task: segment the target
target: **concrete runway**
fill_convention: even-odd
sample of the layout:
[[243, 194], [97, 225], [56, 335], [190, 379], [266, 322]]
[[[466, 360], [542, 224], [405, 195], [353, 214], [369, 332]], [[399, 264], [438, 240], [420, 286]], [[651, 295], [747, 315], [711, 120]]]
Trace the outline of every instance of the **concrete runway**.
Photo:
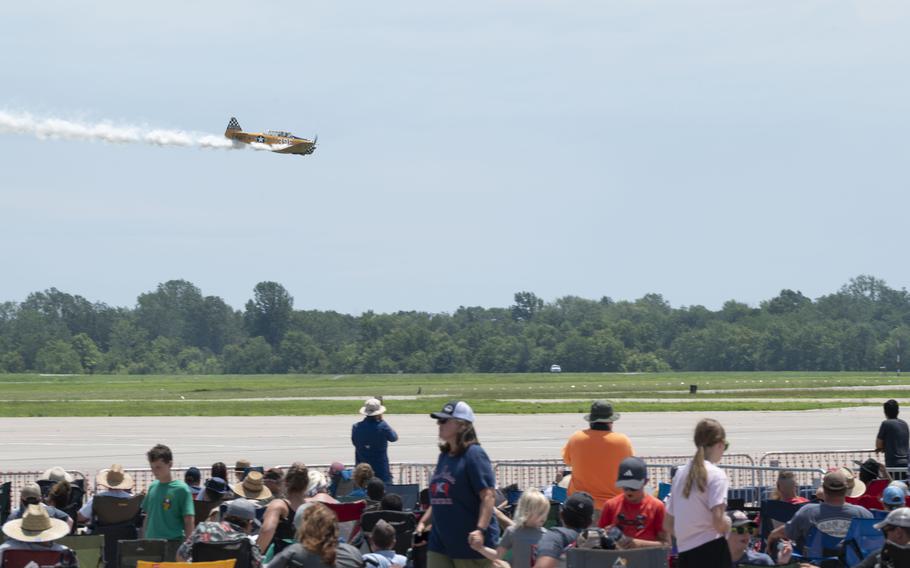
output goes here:
[[[159, 441], [172, 447], [176, 466], [207, 466], [218, 460], [231, 464], [242, 457], [266, 466], [302, 461], [312, 464], [354, 460], [349, 431], [358, 416], [250, 417], [139, 417], [57, 418], [0, 418], [0, 471], [38, 471], [57, 465], [89, 474], [117, 462], [129, 468], [148, 467], [143, 454]], [[630, 436], [637, 455], [689, 455], [695, 451], [691, 438], [696, 422], [703, 417], [717, 418], [726, 428], [731, 453], [746, 453], [756, 456], [772, 451], [858, 450], [872, 448], [883, 414], [880, 407], [781, 412], [682, 412], [624, 413], [614, 428]], [[573, 431], [586, 427], [581, 414], [543, 414], [535, 415], [478, 415], [476, 426], [481, 441], [492, 460], [559, 458], [563, 443]], [[391, 462], [436, 463], [436, 424], [426, 415], [388, 415], [387, 420], [398, 432], [401, 440], [389, 446]]]

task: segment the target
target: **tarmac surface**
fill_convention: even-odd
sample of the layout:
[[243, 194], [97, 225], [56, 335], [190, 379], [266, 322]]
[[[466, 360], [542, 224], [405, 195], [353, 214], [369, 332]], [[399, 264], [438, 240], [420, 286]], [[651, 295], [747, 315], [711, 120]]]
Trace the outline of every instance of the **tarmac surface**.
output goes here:
[[[143, 454], [156, 443], [168, 444], [174, 453], [176, 467], [207, 466], [219, 460], [231, 464], [240, 457], [265, 466], [289, 464], [294, 461], [316, 464], [354, 460], [349, 431], [359, 415], [343, 416], [219, 417], [122, 417], [0, 418], [0, 471], [39, 471], [58, 465], [89, 474], [117, 462], [128, 468], [148, 467]], [[783, 412], [689, 412], [623, 413], [614, 430], [628, 434], [638, 455], [689, 455], [694, 452], [692, 435], [696, 422], [703, 417], [717, 418], [726, 428], [731, 453], [746, 453], [757, 457], [771, 451], [861, 450], [873, 448], [878, 428], [884, 417], [880, 406]], [[587, 426], [581, 414], [489, 415], [479, 415], [475, 424], [481, 442], [492, 459], [557, 459], [569, 434]], [[397, 443], [390, 444], [389, 455], [392, 462], [436, 463], [437, 425], [427, 415], [391, 415], [385, 416], [401, 437]]]

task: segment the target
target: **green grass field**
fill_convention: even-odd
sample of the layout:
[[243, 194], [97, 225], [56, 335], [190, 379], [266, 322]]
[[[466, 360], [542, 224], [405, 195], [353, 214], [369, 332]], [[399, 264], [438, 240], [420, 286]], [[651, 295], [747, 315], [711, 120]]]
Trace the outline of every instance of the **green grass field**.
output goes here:
[[[410, 398], [394, 401], [395, 413], [423, 413], [438, 409], [445, 400], [465, 399], [479, 412], [522, 413], [584, 412], [593, 398], [613, 399], [620, 411], [723, 410], [797, 410], [879, 404], [884, 400], [910, 395], [906, 378], [876, 373], [684, 373], [636, 374], [565, 373], [555, 374], [364, 375], [275, 375], [133, 376], [111, 375], [78, 376], [0, 375], [0, 416], [103, 416], [172, 415], [189, 416], [349, 414], [358, 401], [339, 397], [363, 398], [378, 395]], [[690, 396], [689, 384], [698, 384], [699, 393]], [[323, 397], [328, 400], [306, 400], [313, 397]]]

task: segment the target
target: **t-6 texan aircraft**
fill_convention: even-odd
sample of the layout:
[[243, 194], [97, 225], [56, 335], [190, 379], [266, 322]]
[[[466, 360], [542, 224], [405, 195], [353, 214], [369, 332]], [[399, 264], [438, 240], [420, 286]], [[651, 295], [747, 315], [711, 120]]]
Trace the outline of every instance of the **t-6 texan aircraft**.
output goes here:
[[229, 139], [244, 143], [254, 143], [263, 144], [271, 147], [271, 151], [278, 153], [304, 155], [312, 154], [315, 150], [317, 139], [309, 140], [295, 136], [288, 132], [271, 130], [266, 133], [253, 133], [243, 132], [236, 117], [231, 117], [224, 136]]

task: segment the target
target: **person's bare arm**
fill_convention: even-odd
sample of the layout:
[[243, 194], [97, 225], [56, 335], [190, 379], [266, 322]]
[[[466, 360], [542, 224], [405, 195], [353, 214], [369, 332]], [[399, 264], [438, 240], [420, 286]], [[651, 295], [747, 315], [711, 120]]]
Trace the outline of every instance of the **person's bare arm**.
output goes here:
[[715, 506], [711, 509], [712, 517], [712, 526], [718, 533], [725, 534], [730, 531], [732, 522], [725, 513], [726, 507], [724, 504]]
[[777, 527], [770, 532], [768, 536], [767, 543], [767, 549], [770, 551], [779, 539], [786, 538], [785, 527], [787, 525], [782, 525]]
[[426, 532], [426, 527], [431, 524], [432, 518], [432, 505], [426, 511], [418, 522], [416, 527], [415, 532], [420, 533]]
[[663, 528], [668, 537], [673, 535], [674, 531], [674, 518], [670, 513], [666, 513], [664, 520], [664, 524]]
[[884, 446], [884, 442], [885, 441], [880, 438], [876, 438], [875, 443], [875, 449], [876, 453], [880, 453], [880, 452], [884, 451], [885, 447]]
[[489, 525], [495, 506], [495, 490], [492, 488], [483, 488], [480, 492], [481, 503], [475, 530], [468, 534], [468, 540], [469, 544], [473, 534], [483, 538], [483, 533]]
[[510, 518], [498, 508], [494, 508], [493, 512], [497, 519], [498, 523], [500, 527], [501, 534], [505, 529], [514, 524], [514, 521]]
[[272, 502], [267, 506], [257, 540], [257, 544], [260, 550], [267, 550], [272, 541], [279, 522], [281, 514], [279, 510], [284, 508], [284, 501], [277, 500]]
[[669, 534], [664, 529], [658, 533], [658, 541], [634, 538], [623, 538], [618, 544], [619, 547], [624, 549], [639, 548], [662, 547], [667, 547], [671, 546], [671, 542]]
[[185, 538], [189, 538], [194, 531], [195, 527], [195, 519], [194, 515], [186, 515], [182, 518], [184, 519], [184, 524]]

